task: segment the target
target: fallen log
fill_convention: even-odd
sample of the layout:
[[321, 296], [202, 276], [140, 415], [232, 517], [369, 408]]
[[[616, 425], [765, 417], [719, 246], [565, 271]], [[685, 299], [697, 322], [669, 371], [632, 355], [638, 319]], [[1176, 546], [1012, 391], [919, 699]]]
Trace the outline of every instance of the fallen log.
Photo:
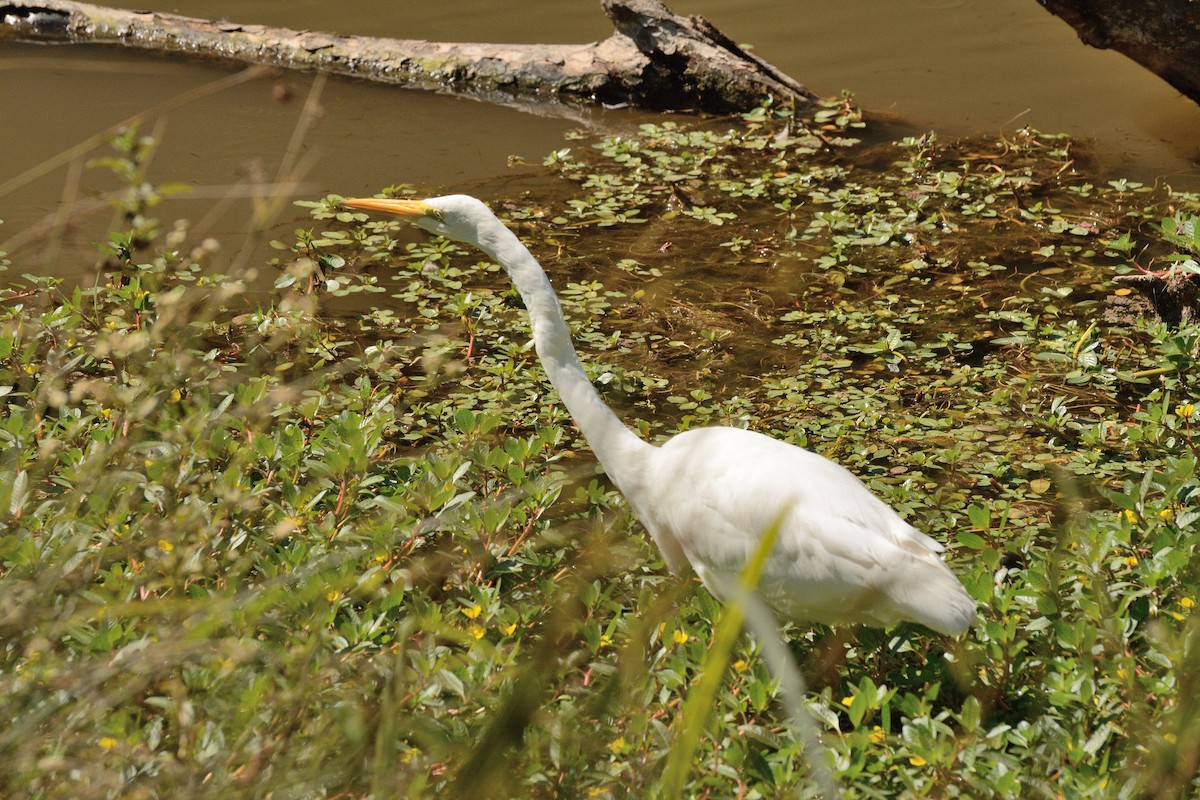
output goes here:
[[742, 49], [700, 16], [677, 16], [656, 0], [602, 0], [602, 7], [617, 29], [607, 40], [583, 45], [493, 44], [441, 43], [332, 34], [191, 18], [172, 14], [116, 9], [68, 0], [0, 0], [0, 30], [27, 40], [120, 45], [296, 69], [320, 71], [416, 88], [493, 99], [558, 100], [577, 103], [627, 104], [658, 110], [695, 110], [722, 114], [750, 110], [767, 97], [805, 108], [816, 96], [767, 62]]
[[1200, 103], [1200, 7], [1192, 0], [1038, 0], [1040, 5], [1072, 26], [1083, 43], [1099, 49], [1114, 49], [1158, 75], [1195, 102]]

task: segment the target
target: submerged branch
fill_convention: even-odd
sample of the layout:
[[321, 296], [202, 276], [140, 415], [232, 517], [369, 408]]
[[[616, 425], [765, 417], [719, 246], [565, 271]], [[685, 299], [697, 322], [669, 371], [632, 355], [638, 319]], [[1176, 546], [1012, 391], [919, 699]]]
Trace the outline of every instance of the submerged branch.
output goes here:
[[633, 105], [666, 110], [697, 110], [723, 114], [748, 110], [766, 97], [807, 107], [815, 97], [807, 89], [765, 61], [743, 50], [700, 16], [677, 16], [656, 0], [602, 0], [602, 6], [617, 30], [607, 40], [581, 45], [445, 43], [330, 34], [192, 18], [172, 14], [116, 9], [68, 0], [8, 0], [0, 3], [0, 29], [28, 39], [75, 43], [102, 43], [206, 56], [233, 61], [319, 71], [428, 90], [479, 97]]

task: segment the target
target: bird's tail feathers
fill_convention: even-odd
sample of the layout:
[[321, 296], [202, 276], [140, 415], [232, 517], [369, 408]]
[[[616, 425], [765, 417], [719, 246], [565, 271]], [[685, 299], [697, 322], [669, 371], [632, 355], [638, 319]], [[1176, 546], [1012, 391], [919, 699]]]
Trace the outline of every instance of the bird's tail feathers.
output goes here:
[[923, 569], [906, 570], [890, 588], [888, 593], [900, 617], [916, 622], [945, 635], [956, 636], [966, 632], [974, 621], [976, 614], [976, 603], [949, 568], [938, 559], [921, 560]]

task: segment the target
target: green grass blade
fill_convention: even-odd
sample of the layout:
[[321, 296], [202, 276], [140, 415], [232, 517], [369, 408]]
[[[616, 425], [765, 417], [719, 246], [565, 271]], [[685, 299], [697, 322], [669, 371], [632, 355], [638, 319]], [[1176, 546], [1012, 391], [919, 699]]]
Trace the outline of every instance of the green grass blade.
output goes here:
[[680, 798], [701, 737], [709, 719], [716, 695], [725, 676], [733, 648], [740, 634], [746, 613], [745, 596], [751, 594], [759, 583], [765, 563], [777, 539], [782, 520], [782, 512], [766, 531], [759, 546], [740, 576], [741, 597], [727, 599], [718, 628], [696, 681], [689, 692], [681, 712], [680, 733], [669, 753], [661, 785], [663, 797], [669, 800]]
[[774, 616], [759, 597], [753, 592], [747, 592], [741, 600], [745, 605], [746, 625], [758, 644], [767, 667], [779, 685], [779, 693], [786, 709], [793, 732], [803, 741], [805, 758], [810, 773], [827, 800], [835, 800], [842, 797], [842, 792], [825, 760], [827, 751], [822, 743], [814, 721], [805, 707], [806, 685], [803, 676], [780, 635]]

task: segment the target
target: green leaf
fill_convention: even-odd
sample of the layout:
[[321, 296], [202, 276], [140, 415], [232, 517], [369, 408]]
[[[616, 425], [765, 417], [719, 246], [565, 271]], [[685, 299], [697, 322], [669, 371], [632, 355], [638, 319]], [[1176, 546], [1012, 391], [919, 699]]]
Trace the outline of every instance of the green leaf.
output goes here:
[[459, 431], [463, 433], [470, 433], [475, 430], [476, 417], [469, 409], [461, 408], [454, 411], [454, 422]]
[[955, 534], [955, 538], [958, 543], [963, 546], [973, 550], [984, 550], [989, 546], [984, 538], [975, 533], [968, 531], [960, 531]]
[[847, 712], [849, 718], [852, 725], [857, 728], [861, 723], [869, 706], [868, 697], [862, 693], [856, 693]]
[[985, 531], [990, 529], [991, 525], [991, 514], [990, 509], [980, 504], [974, 503], [967, 507], [968, 519], [975, 528]]
[[982, 708], [977, 696], [971, 695], [964, 700], [960, 715], [960, 722], [964, 730], [969, 733], [972, 733], [979, 729], [980, 724], [982, 720]]

